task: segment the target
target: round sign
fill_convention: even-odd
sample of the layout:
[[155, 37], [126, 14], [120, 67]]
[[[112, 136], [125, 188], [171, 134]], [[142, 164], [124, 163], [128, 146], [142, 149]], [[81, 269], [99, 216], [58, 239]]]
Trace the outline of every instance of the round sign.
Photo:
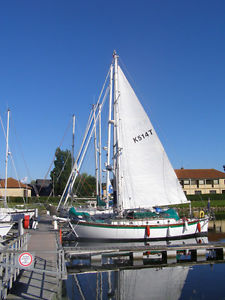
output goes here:
[[27, 252], [23, 253], [20, 255], [18, 260], [20, 265], [24, 267], [28, 267], [32, 264], [33, 260], [33, 258], [31, 254]]

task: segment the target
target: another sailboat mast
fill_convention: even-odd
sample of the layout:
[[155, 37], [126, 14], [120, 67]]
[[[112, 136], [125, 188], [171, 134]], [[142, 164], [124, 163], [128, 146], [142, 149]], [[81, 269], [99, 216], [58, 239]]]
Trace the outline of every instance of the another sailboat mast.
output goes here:
[[8, 148], [9, 132], [9, 121], [10, 111], [8, 108], [7, 117], [7, 127], [6, 144], [6, 152], [5, 169], [5, 192], [4, 203], [4, 207], [7, 207], [7, 179], [8, 163], [9, 147]]
[[111, 65], [110, 70], [110, 85], [109, 90], [110, 88], [109, 95], [109, 107], [108, 126], [108, 131], [107, 150], [107, 157], [106, 176], [106, 207], [108, 210], [109, 206], [109, 195], [110, 177], [110, 169], [109, 171], [110, 165], [110, 156], [111, 138], [111, 127], [113, 122], [112, 119], [112, 96], [113, 78], [113, 65]]
[[74, 147], [75, 133], [75, 116], [73, 113], [73, 120], [72, 135], [72, 151], [71, 156], [72, 160], [71, 165], [72, 163], [72, 168], [70, 169], [73, 169], [74, 161]]
[[[71, 172], [72, 172], [74, 164], [74, 148], [75, 132], [75, 116], [73, 113], [72, 119], [73, 117], [72, 132], [72, 145], [71, 160]], [[73, 188], [71, 185], [70, 190], [69, 192], [73, 200]]]

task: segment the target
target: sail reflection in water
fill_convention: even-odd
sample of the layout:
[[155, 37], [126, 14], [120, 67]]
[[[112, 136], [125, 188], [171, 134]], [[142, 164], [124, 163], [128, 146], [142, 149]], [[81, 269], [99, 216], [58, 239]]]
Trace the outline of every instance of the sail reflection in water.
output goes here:
[[134, 269], [115, 271], [109, 271], [100, 273], [76, 275], [72, 275], [68, 281], [66, 286], [70, 286], [68, 294], [69, 299], [114, 299], [123, 300], [130, 299], [128, 300], [145, 299], [171, 299], [175, 300], [180, 298], [181, 294], [189, 269], [189, 267], [185, 267], [177, 266], [179, 267], [167, 268], [154, 268]]
[[120, 271], [120, 295], [117, 299], [144, 299], [179, 299], [181, 294], [184, 283], [188, 273], [189, 269], [188, 267], [178, 267], [174, 268], [155, 268], [134, 270], [130, 270]]

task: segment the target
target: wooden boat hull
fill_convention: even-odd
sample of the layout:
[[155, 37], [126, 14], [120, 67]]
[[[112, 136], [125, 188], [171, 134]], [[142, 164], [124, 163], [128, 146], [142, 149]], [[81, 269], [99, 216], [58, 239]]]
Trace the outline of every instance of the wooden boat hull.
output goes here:
[[152, 222], [138, 222], [140, 223], [134, 221], [115, 224], [111, 224], [92, 222], [81, 221], [72, 224], [77, 239], [93, 239], [98, 240], [121, 241], [133, 241], [152, 240], [175, 239], [180, 239], [195, 236], [207, 235], [208, 229], [208, 218], [201, 219], [193, 219], [186, 221], [183, 220], [179, 221], [174, 221], [168, 220], [157, 223], [156, 221]]

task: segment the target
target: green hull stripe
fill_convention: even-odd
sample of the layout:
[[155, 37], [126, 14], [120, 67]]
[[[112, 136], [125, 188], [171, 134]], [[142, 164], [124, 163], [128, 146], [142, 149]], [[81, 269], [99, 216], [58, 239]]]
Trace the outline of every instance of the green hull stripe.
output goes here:
[[[79, 223], [78, 225], [90, 227], [108, 228], [111, 229], [145, 229], [147, 225], [131, 226], [133, 225], [112, 225], [91, 223]], [[182, 227], [184, 226], [183, 222], [182, 224], [178, 224], [164, 225], [163, 226], [157, 225], [149, 225], [150, 229], [161, 229], [171, 227]], [[197, 225], [198, 222], [191, 222], [187, 224], [190, 225]]]

